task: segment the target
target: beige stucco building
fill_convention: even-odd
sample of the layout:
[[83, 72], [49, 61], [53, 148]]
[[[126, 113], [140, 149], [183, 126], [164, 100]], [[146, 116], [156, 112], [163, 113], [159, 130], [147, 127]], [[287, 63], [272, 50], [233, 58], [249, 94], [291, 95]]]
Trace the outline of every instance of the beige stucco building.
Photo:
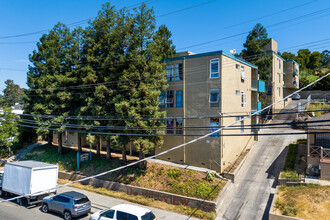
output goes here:
[[[156, 154], [167, 150], [181, 144], [189, 142], [201, 136], [216, 130], [221, 127], [228, 125], [240, 119], [244, 116], [261, 109], [261, 104], [259, 101], [258, 92], [264, 91], [264, 83], [258, 80], [258, 71], [257, 67], [249, 63], [239, 59], [223, 51], [216, 51], [214, 52], [196, 54], [189, 52], [180, 53], [177, 57], [165, 60], [169, 85], [167, 91], [162, 93], [159, 99], [161, 108], [167, 112], [167, 134], [172, 136], [166, 136], [164, 139], [164, 145], [160, 148], [155, 149]], [[238, 123], [230, 130], [223, 130], [208, 137], [190, 144], [181, 148], [158, 157], [159, 159], [207, 168], [221, 172], [231, 165], [245, 148], [249, 148], [255, 139], [257, 131], [250, 128], [249, 125], [258, 123], [258, 118], [254, 117]]]
[[[267, 54], [271, 55], [272, 59], [272, 66], [271, 79], [266, 84], [267, 95], [266, 98], [267, 105], [277, 102], [298, 89], [299, 89], [299, 64], [293, 60], [286, 60], [278, 54], [277, 46], [277, 42], [272, 39], [270, 41], [263, 49]], [[279, 102], [273, 106], [272, 111], [273, 113], [277, 113], [282, 110], [287, 102]]]

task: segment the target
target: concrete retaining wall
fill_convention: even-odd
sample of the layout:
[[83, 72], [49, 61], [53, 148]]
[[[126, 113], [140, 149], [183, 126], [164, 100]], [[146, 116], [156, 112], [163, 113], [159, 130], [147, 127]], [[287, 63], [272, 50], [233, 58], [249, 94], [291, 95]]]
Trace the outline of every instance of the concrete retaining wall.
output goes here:
[[[93, 178], [81, 182], [85, 185], [90, 185], [96, 187], [102, 187], [111, 190], [124, 192], [130, 195], [140, 195], [147, 198], [151, 198], [175, 205], [183, 205], [188, 206], [192, 208], [197, 208], [208, 212], [212, 211], [216, 212], [216, 202], [203, 200], [174, 194], [143, 188], [125, 184]], [[85, 178], [85, 176], [77, 174], [68, 173], [66, 172], [60, 171], [58, 176], [60, 179], [77, 180]]]

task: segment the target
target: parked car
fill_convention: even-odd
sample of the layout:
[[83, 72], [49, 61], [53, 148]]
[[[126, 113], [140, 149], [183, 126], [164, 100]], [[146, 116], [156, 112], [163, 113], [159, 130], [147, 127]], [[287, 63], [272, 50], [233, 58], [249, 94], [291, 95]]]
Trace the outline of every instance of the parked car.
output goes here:
[[125, 204], [121, 204], [113, 207], [109, 209], [102, 210], [95, 213], [91, 216], [89, 220], [110, 220], [108, 219], [117, 220], [156, 220], [156, 218], [152, 211], [148, 209], [141, 207], [133, 205]]
[[292, 95], [292, 100], [300, 100], [301, 98], [299, 94], [300, 93], [296, 93]]
[[49, 196], [44, 198], [42, 204], [41, 210], [46, 213], [46, 212], [51, 211], [63, 214], [65, 220], [70, 220], [74, 217], [76, 217], [89, 213], [91, 209], [91, 203], [87, 196], [84, 195], [80, 193], [72, 191], [68, 192], [67, 192], [57, 195]]

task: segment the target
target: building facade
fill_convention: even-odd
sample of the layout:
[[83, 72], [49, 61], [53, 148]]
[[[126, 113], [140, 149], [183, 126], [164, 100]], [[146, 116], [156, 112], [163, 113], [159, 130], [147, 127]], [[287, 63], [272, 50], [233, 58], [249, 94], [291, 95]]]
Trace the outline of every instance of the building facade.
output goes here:
[[[266, 91], [267, 89], [266, 98], [266, 104], [268, 105], [277, 102], [298, 89], [299, 89], [299, 64], [293, 60], [286, 60], [278, 54], [277, 46], [277, 42], [272, 39], [270, 41], [263, 49], [267, 54], [271, 56], [272, 60], [272, 70], [270, 80], [266, 84]], [[272, 112], [277, 113], [281, 111], [284, 107], [287, 102], [279, 102], [272, 107]]]
[[[164, 137], [164, 145], [160, 148], [155, 149], [156, 154], [167, 150], [175, 146], [192, 141], [198, 137], [209, 133], [243, 118], [243, 117], [261, 109], [261, 103], [259, 100], [259, 92], [265, 92], [265, 83], [258, 80], [258, 71], [257, 67], [249, 63], [239, 59], [223, 51], [216, 51], [214, 52], [195, 54], [188, 52], [179, 53], [177, 57], [165, 60], [166, 63], [167, 77], [169, 84], [167, 91], [162, 93], [159, 99], [161, 108], [167, 112], [167, 123], [166, 133], [174, 136], [168, 136]], [[250, 127], [251, 124], [258, 124], [258, 117], [254, 116], [236, 124], [233, 128], [226, 129], [176, 150], [158, 157], [160, 159], [194, 166], [203, 167], [222, 172], [232, 164], [245, 148], [249, 148], [255, 139], [257, 134], [257, 130]]]

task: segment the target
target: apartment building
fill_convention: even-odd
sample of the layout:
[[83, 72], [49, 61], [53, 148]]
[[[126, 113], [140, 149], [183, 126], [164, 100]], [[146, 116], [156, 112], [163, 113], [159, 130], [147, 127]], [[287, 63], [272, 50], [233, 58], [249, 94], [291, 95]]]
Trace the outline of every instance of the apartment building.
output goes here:
[[[272, 71], [270, 80], [266, 83], [266, 87], [267, 93], [266, 100], [267, 104], [275, 103], [295, 91], [299, 88], [299, 65], [296, 61], [292, 60], [286, 60], [278, 54], [277, 46], [277, 42], [272, 39], [270, 41], [263, 49], [267, 54], [271, 55], [272, 59]], [[287, 102], [280, 102], [273, 106], [272, 111], [273, 113], [277, 113], [282, 110]]]
[[[175, 58], [166, 59], [167, 78], [169, 83], [167, 91], [162, 93], [159, 98], [161, 109], [167, 112], [167, 126], [166, 133], [173, 136], [165, 136], [163, 147], [154, 149], [156, 154], [163, 152], [175, 146], [189, 142], [201, 136], [216, 130], [221, 127], [228, 125], [262, 108], [259, 99], [259, 93], [265, 91], [265, 85], [263, 81], [258, 80], [258, 68], [255, 66], [223, 51], [216, 51], [207, 53], [197, 54], [186, 52], [179, 53]], [[258, 117], [254, 116], [236, 124], [234, 127], [213, 134], [204, 139], [194, 142], [188, 145], [158, 157], [160, 159], [194, 166], [203, 167], [222, 172], [232, 164], [244, 149], [248, 149], [257, 137], [257, 130], [251, 129], [250, 124], [258, 124]]]

